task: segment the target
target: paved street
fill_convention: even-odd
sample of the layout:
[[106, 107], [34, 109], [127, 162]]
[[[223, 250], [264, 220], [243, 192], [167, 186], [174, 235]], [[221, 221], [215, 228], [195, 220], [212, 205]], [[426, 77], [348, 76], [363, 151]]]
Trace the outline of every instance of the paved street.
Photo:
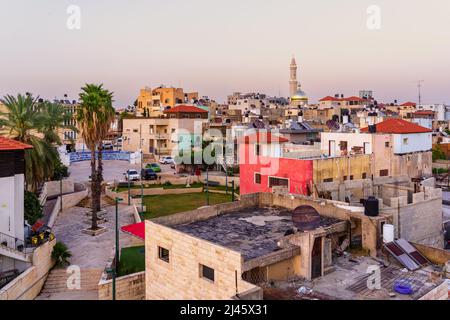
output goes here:
[[[108, 260], [112, 255], [115, 241], [114, 230], [114, 222], [115, 206], [108, 206], [106, 216], [107, 222], [100, 225], [107, 228], [107, 232], [95, 237], [82, 233], [82, 229], [86, 228], [90, 226], [90, 222], [89, 218], [86, 214], [87, 208], [75, 207], [66, 210], [61, 213], [58, 218], [53, 229], [57, 240], [66, 244], [72, 254], [70, 261], [72, 265], [76, 265], [80, 267], [81, 271], [81, 278], [86, 277], [92, 277], [92, 272], [96, 272], [94, 277], [91, 281], [91, 286], [96, 284], [100, 279], [101, 272], [105, 267]], [[87, 292], [80, 290], [73, 290], [69, 291], [67, 290], [59, 290], [43, 292], [37, 299], [69, 299], [74, 300], [87, 298], [86, 294], [95, 300], [96, 296], [95, 290]], [[132, 208], [125, 205], [120, 205], [119, 210], [119, 224], [122, 226], [134, 223]], [[136, 245], [140, 244], [139, 240], [127, 234], [119, 232], [120, 247]], [[59, 273], [58, 269], [54, 269], [51, 273]], [[69, 274], [61, 281], [65, 281]]]
[[[140, 164], [133, 165], [125, 161], [121, 161], [116, 160], [112, 161], [104, 161], [104, 180], [108, 182], [112, 182], [115, 180], [124, 180], [124, 173], [129, 169], [140, 169]], [[90, 161], [84, 161], [80, 162], [76, 162], [70, 165], [70, 178], [75, 182], [87, 182], [91, 172]], [[170, 168], [170, 165], [164, 165], [160, 164], [161, 169], [163, 174], [173, 174], [174, 170]]]

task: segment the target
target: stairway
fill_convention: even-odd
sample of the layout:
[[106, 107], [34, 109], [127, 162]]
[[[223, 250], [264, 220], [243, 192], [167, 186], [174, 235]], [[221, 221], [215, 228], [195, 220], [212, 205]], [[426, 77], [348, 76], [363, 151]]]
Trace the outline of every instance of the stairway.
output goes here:
[[67, 273], [65, 268], [59, 269], [54, 269], [50, 272], [40, 293], [36, 300], [98, 300], [98, 286], [103, 270], [101, 269], [81, 269], [81, 289], [69, 289], [67, 286], [67, 281], [72, 275], [72, 273]]

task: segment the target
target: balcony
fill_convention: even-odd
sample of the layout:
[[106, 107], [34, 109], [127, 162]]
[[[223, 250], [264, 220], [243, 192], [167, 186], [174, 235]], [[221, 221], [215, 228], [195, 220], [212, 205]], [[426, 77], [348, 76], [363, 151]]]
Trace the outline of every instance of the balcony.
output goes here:
[[157, 133], [155, 134], [151, 134], [149, 135], [149, 139], [160, 140], [169, 140], [170, 138], [170, 134], [164, 133]]

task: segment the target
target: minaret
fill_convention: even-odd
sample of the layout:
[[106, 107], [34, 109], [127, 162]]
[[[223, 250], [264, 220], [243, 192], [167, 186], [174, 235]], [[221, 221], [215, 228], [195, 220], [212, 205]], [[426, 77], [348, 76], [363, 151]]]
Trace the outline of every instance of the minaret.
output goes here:
[[289, 83], [290, 91], [290, 98], [295, 95], [296, 92], [298, 87], [297, 74], [297, 65], [295, 59], [295, 57], [292, 57], [291, 63], [290, 66], [290, 79]]

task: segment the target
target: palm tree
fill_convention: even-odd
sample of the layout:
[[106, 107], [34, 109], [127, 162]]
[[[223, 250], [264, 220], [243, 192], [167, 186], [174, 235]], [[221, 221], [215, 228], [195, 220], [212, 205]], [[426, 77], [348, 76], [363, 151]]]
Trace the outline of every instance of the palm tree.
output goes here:
[[53, 170], [56, 162], [59, 161], [59, 156], [56, 150], [49, 141], [43, 139], [46, 117], [43, 113], [40, 104], [37, 102], [38, 98], [34, 99], [31, 94], [20, 95], [20, 94], [16, 97], [9, 95], [0, 100], [6, 108], [6, 112], [0, 112], [0, 124], [11, 138], [32, 145], [34, 149], [26, 150], [26, 178], [27, 188], [35, 192], [39, 185], [53, 176]]
[[43, 123], [43, 129], [44, 139], [50, 143], [53, 143], [58, 145], [62, 144], [61, 140], [58, 134], [59, 129], [66, 129], [78, 132], [77, 128], [72, 124], [73, 114], [67, 110], [64, 106], [58, 103], [53, 103], [48, 101], [44, 101], [40, 106], [42, 111]]
[[[112, 93], [102, 87], [102, 85], [88, 84], [81, 88], [80, 99], [81, 103], [76, 116], [83, 140], [91, 152], [91, 185], [92, 207], [92, 222], [91, 229], [98, 229], [97, 220], [97, 213], [100, 208], [100, 201], [102, 177], [102, 141], [106, 134], [113, 117], [115, 113], [112, 104]], [[97, 149], [99, 157], [97, 164], [96, 153]]]

